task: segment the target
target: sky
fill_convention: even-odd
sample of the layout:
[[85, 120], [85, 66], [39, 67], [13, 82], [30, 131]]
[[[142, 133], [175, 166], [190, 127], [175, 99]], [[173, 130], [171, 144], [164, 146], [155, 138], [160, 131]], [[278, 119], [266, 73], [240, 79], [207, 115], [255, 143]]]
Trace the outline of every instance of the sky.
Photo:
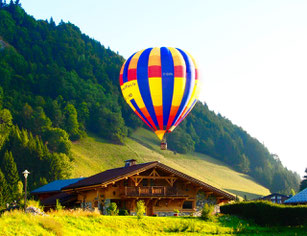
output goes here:
[[259, 0], [255, 1], [249, 0], [187, 0], [91, 0], [87, 1], [73, 0], [21, 0], [22, 7], [31, 15], [38, 19], [49, 20], [51, 16], [57, 24], [61, 21], [73, 23], [80, 28], [82, 32], [99, 41], [105, 46], [127, 58], [135, 52], [150, 47], [166, 46], [179, 48], [189, 52], [195, 59], [198, 65], [202, 82], [200, 100], [207, 103], [210, 109], [229, 119], [235, 124], [241, 127], [267, 147], [271, 153], [278, 155], [283, 165], [302, 176], [307, 165], [307, 105], [307, 0]]

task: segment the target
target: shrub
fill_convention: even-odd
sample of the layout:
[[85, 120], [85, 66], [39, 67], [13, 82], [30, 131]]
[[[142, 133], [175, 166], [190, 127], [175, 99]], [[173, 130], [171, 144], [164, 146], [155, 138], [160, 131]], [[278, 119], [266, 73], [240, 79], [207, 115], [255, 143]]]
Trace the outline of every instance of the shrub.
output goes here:
[[221, 206], [221, 213], [228, 214], [236, 215], [247, 219], [251, 219], [255, 221], [255, 223], [262, 225], [269, 225], [267, 226], [275, 225], [294, 226], [307, 224], [307, 206], [291, 206], [275, 204], [269, 202], [261, 201], [251, 201], [249, 202], [245, 202], [223, 205], [225, 206]]
[[120, 209], [118, 215], [126, 216], [130, 214], [129, 213], [128, 210], [124, 209]]
[[137, 202], [136, 210], [137, 216], [138, 219], [144, 218], [143, 217], [145, 213], [145, 205], [144, 201], [141, 200]]
[[114, 202], [113, 201], [107, 209], [108, 214], [112, 216], [114, 216], [118, 215], [119, 211], [118, 207], [117, 209], [117, 204]]
[[61, 204], [59, 200], [60, 199], [56, 199], [56, 208], [54, 208], [58, 211], [60, 211], [64, 209], [64, 208]]
[[204, 220], [211, 220], [213, 219], [213, 215], [214, 207], [213, 205], [208, 205], [206, 202], [206, 205], [205, 203], [201, 212], [201, 218]]

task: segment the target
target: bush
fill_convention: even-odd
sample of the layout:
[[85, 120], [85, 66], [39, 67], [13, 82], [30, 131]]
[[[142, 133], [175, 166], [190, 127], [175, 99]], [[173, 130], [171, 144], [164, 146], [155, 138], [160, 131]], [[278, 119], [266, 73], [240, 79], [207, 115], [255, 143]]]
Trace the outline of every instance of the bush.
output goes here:
[[144, 201], [141, 200], [137, 202], [136, 210], [137, 216], [138, 219], [144, 218], [143, 217], [145, 213], [145, 205]]
[[112, 216], [114, 216], [118, 215], [119, 211], [118, 207], [117, 209], [117, 204], [114, 202], [113, 201], [107, 209], [108, 214]]
[[58, 211], [62, 211], [64, 208], [61, 204], [59, 200], [60, 199], [56, 199], [56, 208], [54, 208]]
[[118, 215], [125, 216], [129, 215], [129, 214], [128, 210], [124, 209], [120, 209]]
[[262, 201], [252, 201], [248, 202], [244, 202], [224, 205], [220, 207], [221, 213], [235, 215], [246, 218], [247, 219], [251, 219], [255, 221], [255, 223], [262, 225], [266, 225], [270, 226], [275, 225], [289, 226], [306, 225], [307, 223], [307, 206], [294, 206], [280, 205], [268, 202]]
[[201, 212], [201, 218], [204, 220], [208, 221], [213, 219], [213, 215], [214, 207], [213, 205], [209, 205], [206, 203], [203, 208]]

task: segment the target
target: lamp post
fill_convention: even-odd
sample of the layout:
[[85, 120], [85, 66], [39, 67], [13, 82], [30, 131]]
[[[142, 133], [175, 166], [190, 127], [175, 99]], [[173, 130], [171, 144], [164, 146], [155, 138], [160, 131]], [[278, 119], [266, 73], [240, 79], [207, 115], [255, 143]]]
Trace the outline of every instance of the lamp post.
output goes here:
[[25, 170], [26, 171], [22, 172], [25, 178], [25, 188], [24, 203], [24, 209], [26, 212], [26, 208], [27, 194], [27, 178], [30, 173], [29, 171]]

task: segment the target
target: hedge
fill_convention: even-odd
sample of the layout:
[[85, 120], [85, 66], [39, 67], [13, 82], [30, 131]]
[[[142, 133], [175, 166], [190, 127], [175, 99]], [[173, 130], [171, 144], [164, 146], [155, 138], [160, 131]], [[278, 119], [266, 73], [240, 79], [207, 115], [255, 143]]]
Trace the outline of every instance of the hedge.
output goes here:
[[234, 215], [248, 219], [254, 220], [254, 222], [260, 225], [275, 226], [288, 226], [307, 225], [307, 205], [303, 205], [293, 206], [276, 204], [265, 201], [248, 201], [250, 202], [245, 202], [229, 204], [224, 205], [220, 207], [221, 213]]

